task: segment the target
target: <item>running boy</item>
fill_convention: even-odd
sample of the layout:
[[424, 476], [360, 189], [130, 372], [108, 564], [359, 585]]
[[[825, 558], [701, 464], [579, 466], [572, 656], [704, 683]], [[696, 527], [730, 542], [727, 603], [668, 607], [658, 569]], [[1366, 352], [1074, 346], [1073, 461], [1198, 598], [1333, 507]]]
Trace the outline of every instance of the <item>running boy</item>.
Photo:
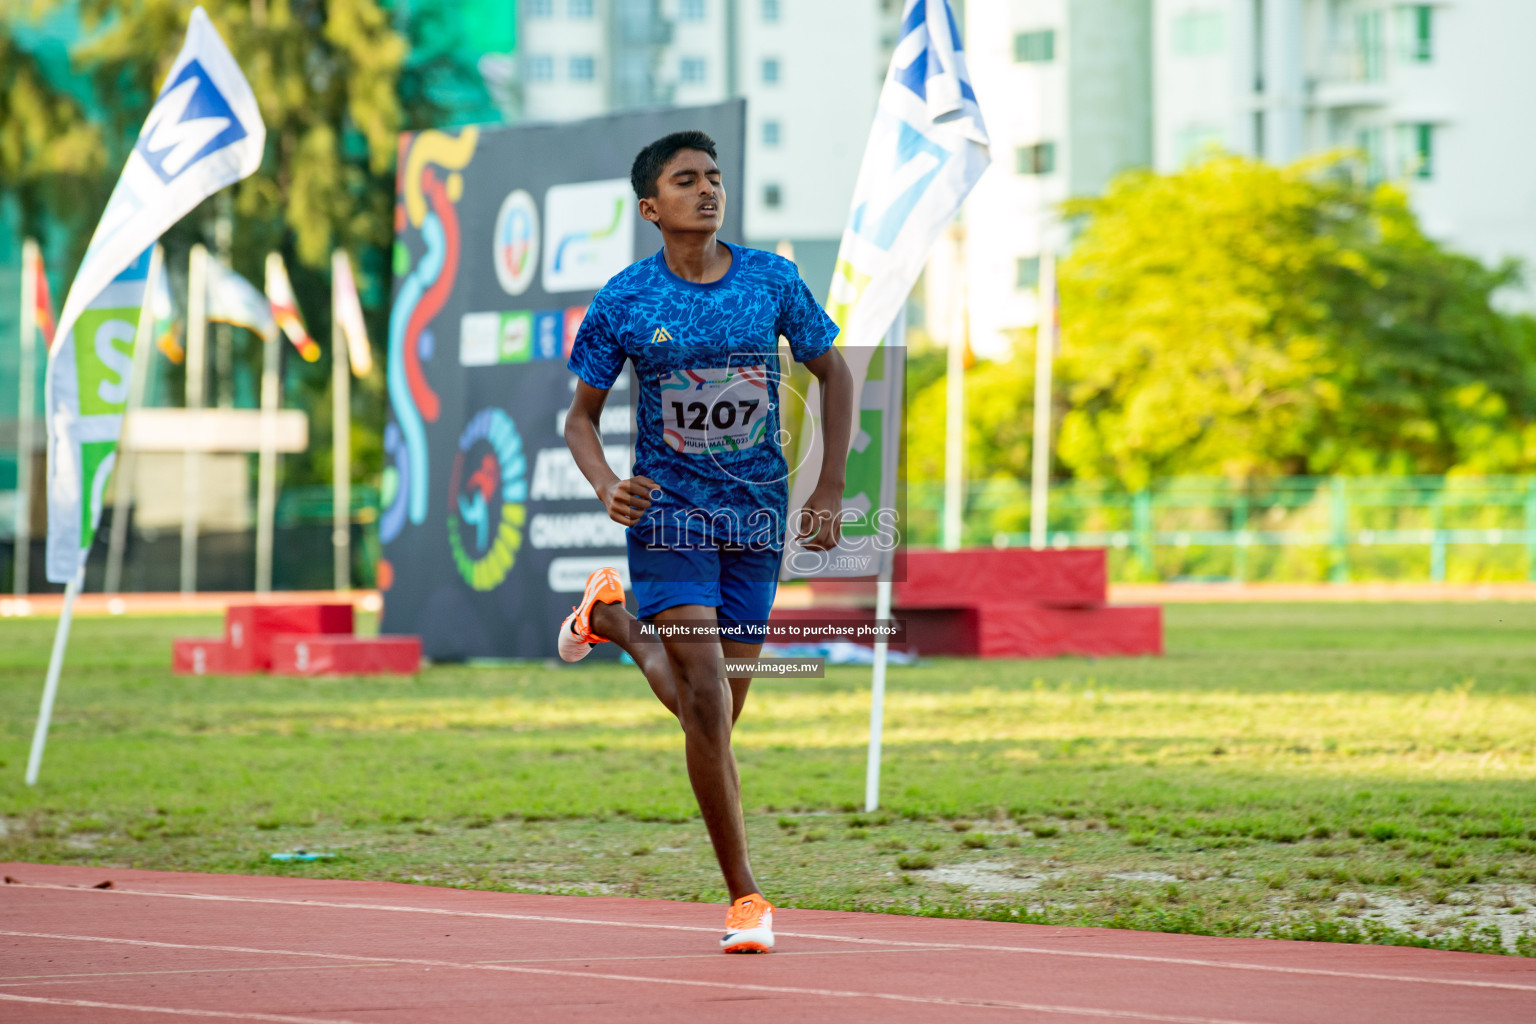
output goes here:
[[[616, 274], [593, 299], [579, 330], [568, 366], [580, 378], [565, 424], [566, 443], [612, 519], [626, 527], [630, 575], [638, 606], [635, 617], [627, 612], [618, 570], [602, 568], [590, 576], [581, 602], [560, 626], [559, 651], [567, 662], [582, 659], [595, 643], [614, 641], [633, 657], [654, 693], [682, 725], [689, 778], [732, 900], [721, 945], [725, 953], [766, 952], [773, 947], [772, 906], [762, 895], [750, 867], [731, 732], [746, 698], [750, 677], [724, 679], [722, 658], [757, 658], [777, 585], [788, 511], [784, 431], [779, 418], [778, 340], [781, 336], [822, 385], [823, 463], [814, 492], [795, 519], [796, 534], [809, 549], [836, 547], [853, 410], [852, 376], [834, 342], [838, 328], [812, 297], [793, 264], [779, 256], [718, 241], [726, 200], [714, 144], [703, 132], [688, 131], [657, 140], [638, 153], [630, 173], [641, 216], [661, 229], [663, 249]], [[635, 462], [631, 478], [621, 480], [605, 462], [599, 424], [604, 403], [626, 360], [633, 361], [639, 385]], [[643, 641], [632, 630], [639, 618], [658, 626], [687, 623], [688, 637]]]

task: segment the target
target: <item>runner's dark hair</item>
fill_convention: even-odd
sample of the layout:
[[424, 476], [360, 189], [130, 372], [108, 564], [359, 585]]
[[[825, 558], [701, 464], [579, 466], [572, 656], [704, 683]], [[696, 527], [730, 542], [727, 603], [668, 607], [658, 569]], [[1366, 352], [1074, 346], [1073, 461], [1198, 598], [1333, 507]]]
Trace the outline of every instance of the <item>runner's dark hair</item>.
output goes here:
[[632, 165], [631, 184], [637, 198], [655, 198], [658, 194], [659, 177], [665, 166], [676, 153], [683, 150], [695, 150], [703, 152], [716, 160], [716, 148], [714, 140], [704, 132], [696, 130], [687, 130], [670, 134], [649, 144], [637, 154]]

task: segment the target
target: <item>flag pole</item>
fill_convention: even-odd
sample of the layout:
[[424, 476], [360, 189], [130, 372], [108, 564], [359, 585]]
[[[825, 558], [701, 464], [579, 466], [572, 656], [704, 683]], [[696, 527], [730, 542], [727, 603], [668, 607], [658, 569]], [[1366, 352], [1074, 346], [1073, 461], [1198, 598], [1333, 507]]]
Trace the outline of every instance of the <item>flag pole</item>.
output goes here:
[[19, 364], [17, 449], [18, 453], [14, 543], [14, 593], [22, 597], [28, 593], [30, 568], [32, 483], [35, 413], [35, 355], [37, 330], [36, 311], [38, 279], [42, 272], [39, 247], [34, 239], [28, 238], [23, 242], [22, 263], [22, 300], [20, 306], [21, 346]]
[[[192, 247], [189, 266], [185, 399], [185, 407], [190, 412], [202, 410], [204, 403], [207, 320], [207, 248], [200, 243]], [[185, 594], [196, 592], [198, 525], [200, 503], [200, 454], [189, 435], [184, 455], [183, 478], [183, 510], [181, 540], [180, 591]]]
[[25, 780], [28, 786], [35, 785], [38, 778], [48, 734], [64, 656], [72, 620], [73, 606], [82, 586], [85, 572], [83, 555], [80, 567], [67, 585], [50, 660], [45, 686], [26, 771]]
[[133, 485], [136, 466], [136, 452], [127, 429], [135, 411], [142, 407], [147, 384], [154, 321], [153, 300], [158, 283], [158, 275], [163, 272], [163, 251], [157, 244], [152, 251], [146, 280], [144, 301], [140, 311], [135, 338], [128, 403], [125, 411], [117, 461], [114, 471], [113, 521], [110, 534], [104, 588], [106, 594], [117, 594], [120, 589], [130, 507], [133, 501]]
[[255, 588], [257, 593], [265, 594], [271, 592], [276, 486], [276, 416], [280, 399], [279, 374], [280, 350], [280, 331], [274, 327], [264, 339], [258, 467], [258, 487]]
[[1056, 343], [1056, 274], [1054, 253], [1049, 248], [1041, 255], [1041, 271], [1039, 281], [1039, 317], [1036, 335], [1036, 355], [1032, 451], [1030, 544], [1033, 549], [1044, 549], [1048, 543], [1048, 499], [1050, 456], [1050, 430], [1053, 362]]
[[333, 252], [332, 269], [332, 333], [333, 435], [333, 533], [335, 590], [342, 592], [350, 591], [350, 472], [351, 451], [350, 358], [338, 311], [337, 291], [340, 279], [341, 266], [348, 258], [344, 250], [339, 248]]
[[[865, 812], [878, 810], [883, 742], [883, 722], [889, 641], [883, 632], [874, 638], [871, 685], [870, 732], [867, 758]], [[893, 365], [896, 343], [905, 344], [906, 314], [903, 305], [885, 338], [879, 356], [886, 364], [883, 379], [888, 391], [887, 410], [900, 410], [903, 397], [903, 378]], [[892, 583], [894, 552], [880, 550], [876, 592], [875, 620], [878, 625], [890, 620], [892, 612]], [[883, 451], [881, 500], [889, 491], [894, 498], [894, 488], [886, 488], [898, 460], [895, 452]], [[855, 396], [856, 408], [861, 402], [861, 396]]]
[[967, 322], [965, 278], [965, 249], [962, 224], [953, 221], [950, 228], [955, 262], [954, 289], [959, 294], [951, 296], [946, 376], [945, 482], [941, 548], [947, 551], [960, 550], [963, 532], [965, 419], [964, 396], [964, 355]]
[[[878, 810], [883, 739], [883, 718], [888, 650], [888, 639], [882, 634], [874, 640], [871, 694], [870, 733], [866, 779], [865, 812]], [[891, 618], [892, 591], [891, 568], [886, 555], [886, 563], [882, 567], [876, 586], [876, 599], [875, 618], [877, 625]]]

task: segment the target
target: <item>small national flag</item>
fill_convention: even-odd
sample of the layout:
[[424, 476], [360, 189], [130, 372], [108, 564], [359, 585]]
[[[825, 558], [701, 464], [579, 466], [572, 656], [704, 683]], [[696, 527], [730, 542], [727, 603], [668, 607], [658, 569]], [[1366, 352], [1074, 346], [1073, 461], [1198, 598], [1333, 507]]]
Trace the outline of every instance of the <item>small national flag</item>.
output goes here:
[[184, 360], [185, 354], [181, 339], [183, 321], [178, 317], [171, 291], [168, 273], [160, 273], [154, 283], [153, 289], [147, 299], [153, 318], [152, 327], [157, 347], [171, 362], [180, 365]]
[[265, 288], [272, 312], [278, 324], [306, 362], [315, 362], [319, 358], [320, 348], [307, 331], [300, 317], [293, 291], [281, 255], [276, 252], [268, 252], [265, 268]]
[[210, 321], [220, 322], [248, 329], [266, 338], [275, 336], [279, 328], [268, 299], [245, 278], [222, 264], [217, 258], [209, 256], [207, 267], [207, 316]]
[[349, 258], [344, 250], [338, 249], [333, 253], [333, 315], [345, 338], [352, 373], [359, 378], [367, 377], [372, 368], [371, 348]]
[[42, 258], [40, 252], [36, 255], [34, 278], [36, 283], [33, 301], [37, 327], [43, 338], [47, 347], [51, 349], [54, 341], [56, 325], [49, 287], [44, 270]]

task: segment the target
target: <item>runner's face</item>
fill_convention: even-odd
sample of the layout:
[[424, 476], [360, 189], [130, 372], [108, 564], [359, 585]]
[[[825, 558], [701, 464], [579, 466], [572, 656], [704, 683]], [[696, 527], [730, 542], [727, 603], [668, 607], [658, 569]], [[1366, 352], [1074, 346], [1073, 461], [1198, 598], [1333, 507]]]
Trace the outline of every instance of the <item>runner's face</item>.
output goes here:
[[[642, 215], [669, 230], [711, 232], [718, 231], [722, 224], [726, 198], [720, 171], [715, 161], [707, 153], [696, 150], [681, 150], [668, 161], [658, 179], [658, 194], [655, 199], [642, 201]], [[651, 203], [651, 211], [645, 211], [644, 203]]]

